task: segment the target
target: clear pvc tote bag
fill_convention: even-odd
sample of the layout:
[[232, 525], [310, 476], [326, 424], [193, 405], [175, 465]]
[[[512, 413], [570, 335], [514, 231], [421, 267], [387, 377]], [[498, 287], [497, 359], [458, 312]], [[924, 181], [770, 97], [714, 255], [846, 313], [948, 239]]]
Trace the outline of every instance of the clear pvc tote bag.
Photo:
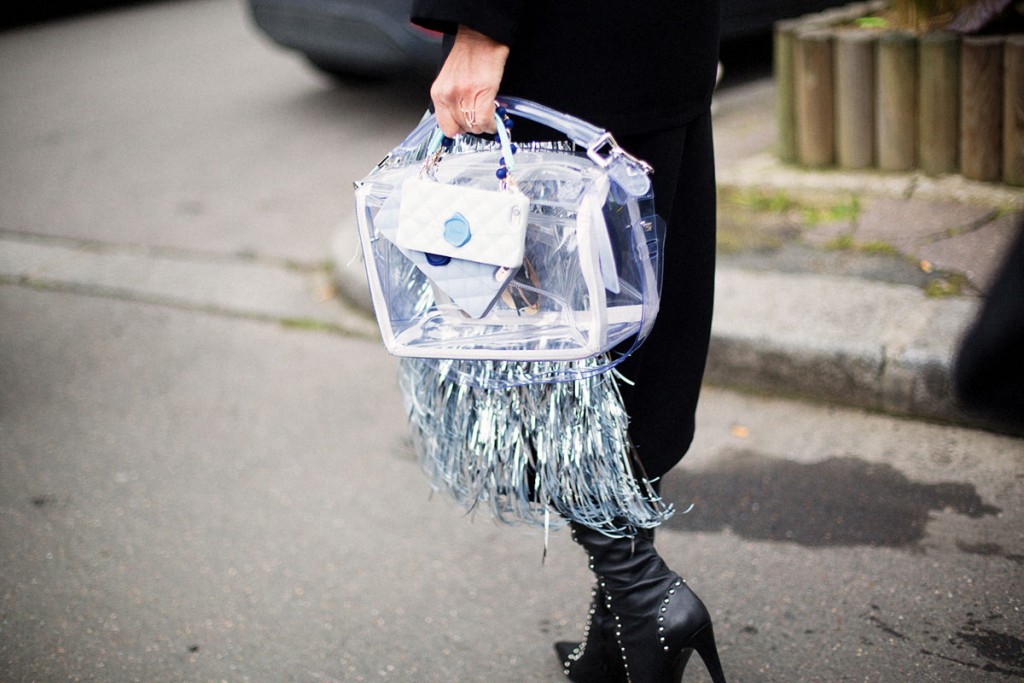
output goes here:
[[[499, 132], [494, 141], [468, 136], [444, 141], [430, 114], [356, 186], [357, 223], [371, 297], [385, 347], [396, 356], [448, 360], [533, 361], [570, 361], [593, 359], [618, 346], [635, 348], [648, 334], [659, 308], [661, 230], [654, 208], [648, 165], [623, 151], [609, 133], [576, 118], [519, 98], [498, 98], [496, 118]], [[509, 134], [516, 117], [526, 118], [565, 134], [566, 142], [511, 142]], [[609, 355], [601, 370], [616, 363]]]

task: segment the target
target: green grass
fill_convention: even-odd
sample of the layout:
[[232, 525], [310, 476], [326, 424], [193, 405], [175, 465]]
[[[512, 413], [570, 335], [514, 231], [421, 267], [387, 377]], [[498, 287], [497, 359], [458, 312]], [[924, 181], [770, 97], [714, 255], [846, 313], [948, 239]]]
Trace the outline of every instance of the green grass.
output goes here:
[[853, 196], [847, 201], [829, 205], [823, 207], [807, 206], [801, 208], [802, 217], [805, 225], [812, 226], [833, 223], [854, 221], [860, 215], [861, 207], [858, 197]]
[[286, 318], [280, 320], [281, 326], [287, 329], [291, 329], [305, 331], [327, 332], [334, 333], [344, 333], [344, 330], [339, 326], [335, 324], [310, 318]]
[[969, 281], [964, 275], [957, 273], [953, 273], [941, 278], [930, 281], [925, 288], [925, 296], [932, 298], [939, 298], [959, 296], [964, 294], [969, 285]]
[[827, 250], [838, 251], [847, 251], [857, 248], [852, 236], [853, 235], [845, 234], [836, 237], [823, 244], [822, 247]]
[[761, 213], [785, 214], [791, 212], [799, 214], [804, 225], [814, 225], [855, 220], [860, 214], [862, 208], [858, 197], [852, 196], [843, 201], [828, 203], [817, 202], [812, 200], [795, 198], [782, 191], [769, 192], [751, 189], [725, 193], [721, 198], [722, 202], [744, 209]]
[[[802, 230], [819, 225], [851, 223], [860, 215], [862, 209], [859, 197], [851, 196], [837, 200], [836, 196], [825, 197], [793, 196], [782, 191], [771, 191], [752, 189], [726, 190], [720, 194], [718, 248], [725, 253], [747, 250], [768, 250], [780, 248], [785, 242], [798, 241]], [[828, 248], [847, 249], [855, 248], [851, 238], [840, 238]]]
[[824, 249], [835, 251], [850, 251], [864, 254], [882, 256], [891, 256], [899, 254], [898, 250], [890, 244], [884, 242], [878, 241], [859, 243], [855, 241], [852, 235], [845, 234], [837, 237], [829, 241], [822, 245]]
[[899, 253], [897, 249], [890, 244], [884, 242], [876, 241], [874, 242], [868, 242], [856, 245], [859, 252], [876, 255], [896, 255]]
[[888, 22], [884, 17], [869, 16], [857, 19], [856, 22], [857, 26], [861, 28], [878, 28], [883, 29], [888, 27]]

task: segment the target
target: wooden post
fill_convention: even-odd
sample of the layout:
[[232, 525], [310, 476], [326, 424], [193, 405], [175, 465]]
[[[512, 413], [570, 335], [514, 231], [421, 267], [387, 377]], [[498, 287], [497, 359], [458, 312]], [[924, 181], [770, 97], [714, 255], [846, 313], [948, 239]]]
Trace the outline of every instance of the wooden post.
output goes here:
[[796, 163], [798, 159], [796, 136], [796, 119], [794, 61], [795, 32], [800, 22], [795, 20], [785, 20], [774, 23], [773, 44], [773, 65], [776, 94], [776, 122], [778, 133], [778, 157], [785, 163]]
[[870, 167], [874, 164], [875, 66], [875, 35], [872, 31], [850, 31], [838, 32], [835, 50], [835, 103], [836, 153], [839, 167], [846, 169], [860, 169]]
[[919, 166], [927, 174], [934, 175], [956, 172], [958, 168], [959, 122], [959, 40], [954, 34], [942, 32], [926, 34], [920, 37], [918, 50], [919, 84], [918, 98], [919, 112], [918, 138]]
[[888, 171], [908, 171], [916, 167], [916, 135], [917, 116], [916, 93], [916, 39], [913, 35], [899, 32], [885, 33], [879, 39], [876, 61], [878, 94], [876, 105], [876, 136], [878, 168]]
[[1002, 178], [1002, 139], [1003, 49], [1005, 38], [1000, 36], [988, 37], [965, 37], [962, 44], [961, 57], [961, 174], [970, 179], [984, 181], [994, 181]]
[[1016, 34], [1008, 38], [1004, 50], [1003, 165], [1003, 183], [1016, 186], [1024, 186], [1024, 35]]
[[810, 30], [797, 33], [794, 65], [796, 73], [796, 117], [798, 157], [802, 164], [814, 167], [830, 166], [834, 163], [833, 76], [832, 33], [826, 30]]

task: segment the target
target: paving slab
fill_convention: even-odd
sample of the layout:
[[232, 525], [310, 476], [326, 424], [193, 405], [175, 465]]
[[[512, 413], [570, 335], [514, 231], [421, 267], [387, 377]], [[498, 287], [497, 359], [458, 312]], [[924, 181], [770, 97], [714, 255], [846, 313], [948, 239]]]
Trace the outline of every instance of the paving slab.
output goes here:
[[987, 291], [1002, 264], [1015, 236], [1024, 226], [1024, 212], [1010, 212], [992, 220], [974, 230], [926, 244], [915, 250], [916, 256], [940, 269], [962, 273], [982, 291]]
[[897, 199], [883, 197], [865, 199], [856, 223], [856, 229], [852, 237], [859, 242], [881, 242], [890, 244], [903, 253], [913, 253], [916, 247], [942, 236], [956, 232], [967, 232], [985, 224], [996, 216], [997, 210], [989, 206], [981, 206], [942, 201], [932, 201], [917, 199]]

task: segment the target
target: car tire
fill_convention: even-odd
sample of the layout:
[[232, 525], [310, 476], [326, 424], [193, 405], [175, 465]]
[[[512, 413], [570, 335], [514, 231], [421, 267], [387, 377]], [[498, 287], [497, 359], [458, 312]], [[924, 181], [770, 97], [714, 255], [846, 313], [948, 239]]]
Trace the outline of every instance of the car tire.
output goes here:
[[305, 55], [307, 61], [314, 69], [340, 84], [349, 85], [355, 85], [368, 84], [392, 80], [395, 75], [380, 71], [376, 71], [369, 68], [363, 69], [347, 64], [340, 64], [329, 59], [315, 55]]

